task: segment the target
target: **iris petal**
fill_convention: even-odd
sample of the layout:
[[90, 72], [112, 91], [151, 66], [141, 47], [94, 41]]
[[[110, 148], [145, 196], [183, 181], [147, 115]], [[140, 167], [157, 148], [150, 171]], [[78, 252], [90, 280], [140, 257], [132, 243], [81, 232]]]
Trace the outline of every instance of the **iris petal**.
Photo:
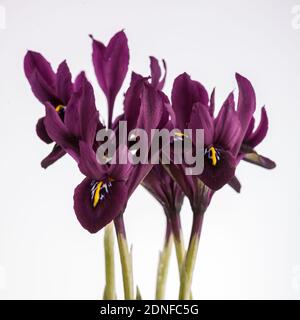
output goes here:
[[47, 157], [42, 160], [41, 165], [44, 169], [51, 165], [61, 158], [61, 157], [65, 155], [66, 153], [59, 145], [55, 144], [52, 151], [51, 152]]
[[199, 177], [209, 188], [213, 190], [217, 190], [221, 188], [226, 184], [234, 177], [236, 165], [236, 160], [234, 156], [228, 151], [222, 150], [221, 153], [221, 159], [216, 166], [212, 166], [209, 159], [205, 158], [204, 165], [204, 171]]
[[127, 73], [129, 61], [129, 50], [127, 42], [127, 38], [124, 32], [120, 31], [112, 37], [107, 46], [100, 42], [92, 38], [93, 42], [93, 50], [92, 57], [95, 71], [98, 82], [103, 91], [106, 96], [108, 102], [109, 110], [109, 118], [111, 123], [114, 102], [117, 95], [123, 83], [125, 77]]
[[177, 77], [174, 81], [171, 98], [172, 102], [172, 105], [176, 115], [176, 123], [178, 128], [182, 131], [187, 128], [187, 125], [190, 120], [191, 112], [193, 107], [196, 102], [200, 102], [204, 105], [207, 105], [209, 100], [207, 92], [203, 85], [196, 81], [191, 80], [190, 76], [186, 72]]
[[86, 177], [76, 188], [74, 194], [74, 208], [77, 218], [83, 227], [91, 233], [95, 233], [102, 229], [106, 225], [119, 215], [124, 211], [127, 203], [127, 190], [125, 182], [113, 182], [104, 200], [99, 202], [97, 206], [93, 207], [93, 203], [91, 200], [91, 187], [93, 180]]
[[45, 117], [43, 117], [39, 119], [36, 126], [36, 130], [37, 134], [41, 140], [48, 144], [52, 143], [53, 141], [49, 136], [45, 127], [44, 121]]

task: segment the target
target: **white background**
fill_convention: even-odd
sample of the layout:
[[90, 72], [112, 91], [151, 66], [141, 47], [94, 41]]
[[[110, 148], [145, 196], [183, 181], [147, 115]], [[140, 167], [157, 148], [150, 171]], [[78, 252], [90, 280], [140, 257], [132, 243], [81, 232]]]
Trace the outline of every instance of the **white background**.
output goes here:
[[[184, 71], [205, 84], [210, 91], [216, 85], [218, 106], [236, 84], [233, 76], [236, 71], [248, 77], [254, 85], [257, 95], [258, 106], [266, 105], [270, 121], [269, 135], [257, 150], [274, 159], [278, 166], [274, 171], [269, 171], [244, 163], [239, 166], [237, 173], [243, 184], [242, 194], [236, 195], [228, 186], [216, 194], [206, 215], [192, 290], [195, 298], [238, 299], [300, 299], [300, 268], [299, 156], [300, 76], [300, 31], [297, 27], [297, 20], [293, 21], [292, 8], [300, 2], [283, 0], [249, 1], [154, 1], [34, 1], [0, 0], [6, 12], [6, 29], [0, 28], [0, 135], [1, 139], [0, 178], [0, 297], [4, 299], [12, 298], [65, 299], [98, 299], [102, 296], [104, 266], [102, 244], [102, 232], [92, 236], [79, 225], [73, 212], [73, 189], [83, 178], [72, 159], [66, 157], [45, 171], [39, 165], [40, 161], [49, 151], [49, 147], [41, 142], [35, 134], [35, 123], [45, 110], [32, 94], [23, 72], [23, 58], [28, 48], [41, 52], [56, 66], [66, 57], [74, 76], [84, 69], [94, 85], [100, 112], [106, 117], [105, 100], [96, 82], [91, 62], [91, 41], [88, 37], [89, 33], [105, 42], [116, 32], [125, 27], [130, 47], [130, 69], [148, 75], [148, 55], [166, 59], [169, 69], [167, 87], [168, 94], [174, 77]], [[139, 285], [144, 298], [153, 298], [158, 252], [163, 243], [164, 218], [161, 208], [147, 192], [140, 187], [130, 200], [125, 216], [129, 241], [133, 246], [135, 282]], [[167, 292], [167, 298], [177, 298], [178, 288], [177, 268], [173, 254]], [[187, 242], [191, 218], [187, 200], [181, 213]], [[123, 297], [119, 263], [117, 254], [118, 297]], [[119, 96], [117, 113], [121, 111], [121, 100]]]

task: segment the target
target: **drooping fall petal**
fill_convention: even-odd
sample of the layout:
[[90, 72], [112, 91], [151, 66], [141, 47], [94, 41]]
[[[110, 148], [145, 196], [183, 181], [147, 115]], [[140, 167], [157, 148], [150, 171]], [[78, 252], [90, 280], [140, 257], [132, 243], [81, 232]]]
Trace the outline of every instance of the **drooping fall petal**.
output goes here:
[[113, 181], [105, 194], [104, 198], [94, 207], [91, 195], [91, 190], [94, 180], [86, 177], [76, 188], [74, 194], [74, 208], [77, 218], [82, 226], [91, 233], [96, 233], [104, 227], [125, 210], [127, 202], [127, 188], [124, 181]]
[[37, 134], [41, 140], [48, 144], [52, 143], [53, 141], [49, 136], [45, 127], [44, 120], [45, 117], [43, 117], [39, 119], [36, 126], [36, 130]]
[[206, 157], [204, 160], [204, 169], [203, 173], [199, 176], [202, 181], [212, 190], [218, 190], [230, 181], [234, 176], [237, 163], [236, 164], [236, 159], [229, 151], [222, 150], [221, 156], [221, 160], [217, 164], [216, 166], [212, 166], [210, 162]]
[[52, 150], [48, 156], [41, 161], [41, 167], [45, 169], [54, 163], [58, 160], [67, 153], [57, 144], [55, 144]]
[[243, 160], [250, 163], [255, 164], [264, 168], [268, 169], [272, 169], [276, 167], [276, 163], [270, 159], [259, 154], [255, 151], [253, 149], [253, 152], [246, 153], [243, 157]]

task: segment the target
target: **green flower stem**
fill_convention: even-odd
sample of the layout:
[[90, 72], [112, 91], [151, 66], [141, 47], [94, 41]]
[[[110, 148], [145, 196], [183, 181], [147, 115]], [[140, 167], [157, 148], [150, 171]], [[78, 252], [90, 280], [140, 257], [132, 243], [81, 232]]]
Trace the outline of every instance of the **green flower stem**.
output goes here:
[[124, 295], [125, 300], [134, 300], [134, 291], [132, 263], [132, 256], [129, 250], [127, 242], [124, 222], [122, 214], [114, 220], [118, 243], [123, 279]]
[[114, 242], [113, 225], [112, 223], [108, 225], [107, 225], [105, 229], [104, 238], [105, 261], [105, 265], [106, 283], [104, 291], [103, 298], [105, 300], [116, 300], [115, 277], [114, 255]]
[[179, 213], [175, 213], [170, 215], [171, 216], [172, 230], [174, 236], [174, 240], [178, 266], [179, 274], [181, 274], [181, 269], [184, 262], [186, 252], [185, 249], [183, 235], [181, 225], [180, 217]]
[[190, 299], [193, 274], [194, 269], [197, 255], [200, 237], [204, 214], [203, 212], [199, 213], [195, 213], [193, 219], [193, 223], [190, 240], [184, 263], [181, 272], [180, 286], [179, 299], [182, 300], [186, 300]]
[[[182, 230], [181, 225], [180, 217], [180, 213], [176, 212], [171, 215], [172, 231], [174, 235], [174, 241], [176, 254], [178, 267], [179, 275], [180, 278], [181, 276], [181, 271], [184, 263], [186, 252]], [[190, 299], [192, 299], [192, 291], [190, 294]]]
[[162, 300], [165, 298], [165, 294], [166, 284], [168, 273], [170, 259], [173, 243], [172, 229], [171, 224], [168, 218], [167, 217], [166, 230], [165, 239], [163, 249], [160, 253], [158, 268], [157, 272], [156, 293], [156, 300]]

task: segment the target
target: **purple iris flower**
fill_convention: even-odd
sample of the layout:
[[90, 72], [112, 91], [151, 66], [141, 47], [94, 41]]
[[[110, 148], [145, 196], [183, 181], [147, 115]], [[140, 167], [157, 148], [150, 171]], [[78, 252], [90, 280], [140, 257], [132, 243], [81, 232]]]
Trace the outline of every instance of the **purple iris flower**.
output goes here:
[[[165, 167], [169, 173], [181, 187], [190, 202], [194, 215], [189, 247], [186, 260], [191, 259], [197, 250], [204, 214], [211, 201], [214, 192], [228, 183], [236, 190], [240, 191], [240, 184], [235, 175], [235, 170], [240, 160], [244, 159], [268, 168], [276, 166], [272, 161], [257, 154], [254, 149], [266, 136], [268, 125], [265, 109], [263, 107], [260, 124], [254, 132], [254, 119], [253, 114], [256, 107], [256, 101], [254, 89], [249, 81], [240, 75], [236, 74], [239, 91], [239, 96], [236, 109], [233, 93], [229, 94], [216, 117], [214, 117], [215, 102], [214, 98], [215, 92], [209, 97], [203, 86], [196, 81], [192, 81], [188, 75], [184, 74], [175, 79], [172, 95], [172, 105], [175, 112], [176, 124], [181, 131], [187, 126], [194, 133], [195, 129], [204, 129], [204, 143], [205, 147], [204, 158], [204, 172], [198, 176], [185, 176], [185, 166], [172, 164]], [[183, 276], [181, 284], [180, 297], [184, 299], [189, 296], [192, 269], [189, 269]], [[196, 135], [192, 134], [192, 141]], [[185, 268], [191, 268], [188, 264]]]
[[[84, 142], [80, 142], [80, 151], [81, 157], [79, 163], [79, 167], [81, 171], [86, 177], [76, 188], [74, 194], [74, 208], [77, 218], [83, 227], [92, 233], [97, 232], [114, 219], [118, 215], [124, 211], [126, 205], [128, 194], [128, 189], [126, 182], [132, 169], [130, 163], [122, 165], [120, 164], [102, 165], [97, 161], [96, 154], [90, 145]], [[121, 152], [127, 152], [126, 148]]]
[[[59, 65], [56, 74], [53, 70], [49, 62], [39, 53], [31, 51], [28, 51], [24, 59], [24, 71], [33, 92], [37, 99], [44, 105], [49, 102], [62, 119], [63, 121], [65, 109], [69, 101], [73, 91], [73, 86], [69, 69], [65, 60]], [[41, 163], [42, 167], [46, 168], [64, 155], [65, 151], [57, 144], [55, 144], [51, 152]], [[45, 117], [43, 117], [38, 120], [36, 127], [36, 131], [41, 140], [48, 144], [52, 143], [53, 141], [49, 135], [45, 127]]]
[[[74, 198], [74, 206], [75, 212], [79, 221], [89, 232], [94, 233], [98, 231], [122, 214], [125, 210], [128, 200], [134, 191], [152, 169], [153, 164], [135, 164], [129, 163], [126, 165], [119, 164], [103, 166], [97, 163], [96, 152], [92, 149], [91, 145], [80, 143], [80, 154], [79, 167], [81, 171], [86, 177], [80, 185], [75, 189]], [[128, 120], [130, 124], [129, 129], [140, 128], [144, 129], [150, 137], [151, 128], [159, 128], [161, 122], [161, 118], [164, 113], [164, 96], [143, 78], [139, 87], [136, 82], [137, 78], [133, 77], [131, 85], [127, 92], [127, 100], [125, 94], [124, 107], [124, 114], [121, 118]], [[132, 90], [136, 93], [131, 96], [139, 99], [128, 99], [129, 93], [133, 93]], [[121, 145], [122, 150], [128, 150], [128, 145]], [[138, 114], [131, 112], [132, 109], [138, 112]], [[135, 109], [138, 100], [138, 109]], [[147, 148], [150, 148], [150, 140]], [[127, 158], [131, 155], [127, 152]]]
[[239, 96], [236, 109], [233, 93], [229, 94], [216, 117], [214, 117], [215, 102], [214, 99], [214, 90], [210, 98], [205, 88], [198, 82], [193, 80], [185, 73], [175, 79], [172, 92], [172, 106], [175, 114], [176, 122], [176, 127], [182, 131], [186, 128], [193, 130], [192, 141], [196, 144], [195, 137], [196, 139], [195, 129], [204, 129], [204, 171], [199, 177], [208, 187], [214, 190], [218, 190], [227, 183], [233, 184], [235, 171], [238, 161], [238, 155], [252, 119], [255, 108], [255, 94], [251, 83], [245, 78], [236, 73], [236, 78], [239, 90]]
[[[168, 239], [169, 233], [173, 231], [169, 228], [173, 223], [173, 226], [175, 237], [179, 238], [179, 233], [181, 229], [180, 222], [180, 212], [184, 198], [184, 194], [178, 184], [170, 176], [161, 165], [155, 165], [145, 178], [142, 183], [145, 189], [147, 189], [154, 198], [160, 203], [164, 210], [167, 220], [167, 230], [166, 239]], [[163, 77], [158, 61], [155, 57], [151, 56], [150, 59], [151, 83], [153, 86], [159, 90], [163, 89], [165, 83], [167, 71], [166, 62], [162, 59], [164, 71]], [[162, 120], [166, 123], [165, 127], [172, 128], [172, 124], [169, 118], [169, 112], [166, 111]], [[166, 103], [165, 106], [169, 105], [169, 101], [165, 95], [164, 98]], [[135, 80], [142, 79], [142, 76], [135, 75]]]

